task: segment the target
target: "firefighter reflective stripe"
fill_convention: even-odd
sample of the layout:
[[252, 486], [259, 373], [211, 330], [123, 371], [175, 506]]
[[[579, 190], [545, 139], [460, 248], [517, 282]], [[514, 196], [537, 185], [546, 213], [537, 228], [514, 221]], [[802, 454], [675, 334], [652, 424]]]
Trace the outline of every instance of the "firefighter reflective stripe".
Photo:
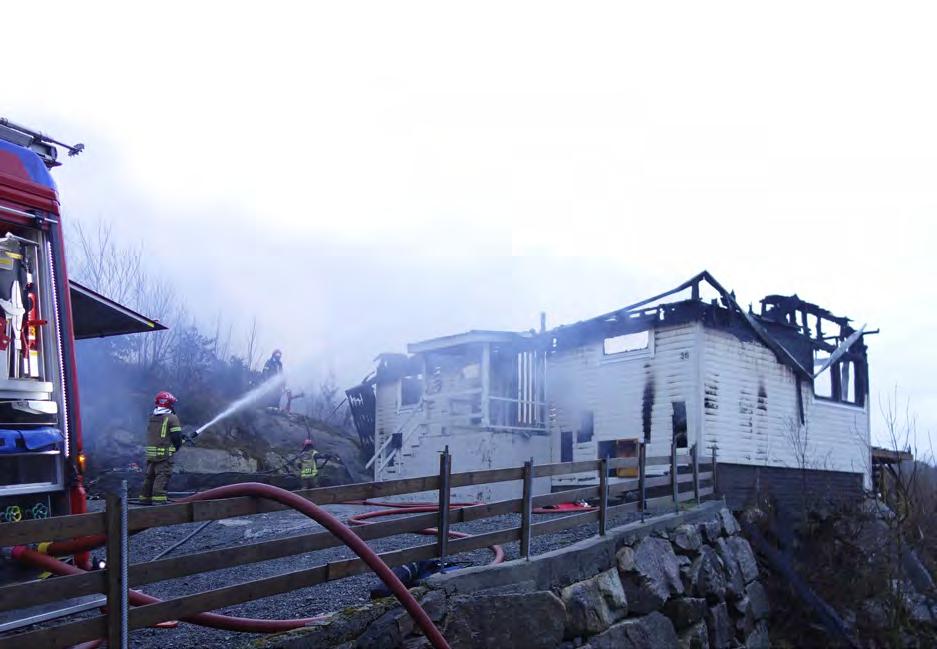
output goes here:
[[180, 434], [182, 426], [178, 418], [172, 413], [167, 411], [166, 413], [154, 414], [150, 416], [147, 426], [146, 440], [145, 444], [149, 447], [159, 447], [168, 448], [174, 445], [171, 438]]
[[153, 495], [150, 500], [153, 502], [167, 502], [168, 498], [166, 495]]
[[315, 458], [317, 454], [317, 451], [313, 451], [309, 457], [304, 457], [301, 463], [301, 470], [300, 474], [301, 478], [311, 478], [316, 477], [318, 473], [318, 469]]
[[172, 455], [175, 449], [173, 447], [151, 446], [147, 446], [145, 449], [147, 459], [163, 459]]

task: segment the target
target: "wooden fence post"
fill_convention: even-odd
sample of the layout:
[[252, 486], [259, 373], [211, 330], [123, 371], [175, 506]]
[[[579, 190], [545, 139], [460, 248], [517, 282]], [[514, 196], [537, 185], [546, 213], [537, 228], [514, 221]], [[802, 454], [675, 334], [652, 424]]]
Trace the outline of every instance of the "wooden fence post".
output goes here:
[[521, 538], [519, 552], [520, 556], [524, 558], [529, 558], [530, 550], [531, 530], [530, 530], [533, 505], [532, 501], [533, 497], [533, 458], [525, 463], [523, 469], [523, 493], [522, 497], [523, 501], [521, 529]]
[[646, 445], [644, 441], [640, 441], [639, 446], [639, 499], [638, 503], [641, 516], [642, 523], [645, 519], [646, 499]]
[[450, 488], [451, 466], [451, 457], [447, 445], [440, 457], [439, 482], [439, 501], [437, 533], [438, 537], [438, 554], [441, 564], [445, 561], [448, 551], [449, 529], [449, 518], [451, 497]]
[[694, 444], [691, 449], [691, 457], [693, 476], [693, 484], [695, 500], [698, 506], [701, 502], [700, 498], [699, 479], [698, 454], [698, 444]]
[[117, 493], [108, 493], [106, 497], [106, 510], [105, 514], [107, 543], [106, 573], [107, 579], [107, 610], [108, 646], [117, 649], [126, 649], [128, 645], [128, 592], [127, 573], [128, 569], [127, 526], [127, 482], [122, 481]]
[[599, 504], [599, 535], [606, 536], [607, 524], [608, 492], [608, 458], [601, 458], [599, 465], [599, 495], [600, 499]]
[[674, 503], [674, 511], [679, 513], [679, 491], [676, 438], [671, 443], [671, 456], [670, 460], [672, 496]]

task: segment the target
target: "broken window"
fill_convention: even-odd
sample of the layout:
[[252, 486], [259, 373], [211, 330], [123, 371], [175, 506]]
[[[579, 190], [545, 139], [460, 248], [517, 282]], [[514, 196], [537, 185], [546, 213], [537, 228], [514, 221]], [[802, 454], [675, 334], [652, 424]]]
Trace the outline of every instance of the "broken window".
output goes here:
[[604, 354], [607, 356], [648, 349], [650, 340], [650, 331], [646, 330], [639, 332], [625, 334], [604, 339], [603, 346]]
[[400, 382], [400, 407], [406, 407], [419, 404], [422, 397], [423, 389], [423, 381], [421, 377], [403, 377]]
[[560, 462], [573, 462], [573, 439], [571, 431], [563, 431], [561, 434]]
[[832, 371], [825, 371], [814, 378], [814, 394], [819, 397], [829, 399], [833, 399], [832, 378]]
[[682, 401], [672, 402], [673, 412], [672, 418], [673, 438], [676, 448], [688, 448], [687, 432], [688, 428], [687, 423], [687, 417], [686, 404]]
[[584, 443], [592, 441], [594, 433], [594, 415], [592, 411], [585, 411], [582, 415], [581, 425], [577, 435], [577, 443]]
[[[825, 369], [813, 378], [813, 394], [819, 398], [853, 404], [859, 406], [865, 405], [865, 393], [867, 365], [863, 362], [850, 359], [850, 353]], [[831, 358], [828, 354], [818, 352], [814, 354], [814, 372], [826, 365]]]
[[389, 444], [387, 446], [384, 451], [384, 456], [385, 466], [389, 467], [395, 465], [397, 457], [397, 453], [402, 449], [403, 433], [392, 433]]
[[[813, 386], [815, 396], [825, 399], [862, 406], [864, 402], [865, 390], [865, 365], [852, 360], [840, 360], [824, 370], [818, 375], [814, 377]], [[817, 354], [815, 360], [815, 369], [821, 368], [828, 361], [829, 355], [822, 358]]]
[[864, 386], [863, 365], [854, 361], [843, 361], [838, 364], [839, 368], [838, 375], [840, 387], [840, 400], [847, 403], [858, 405], [864, 405]]

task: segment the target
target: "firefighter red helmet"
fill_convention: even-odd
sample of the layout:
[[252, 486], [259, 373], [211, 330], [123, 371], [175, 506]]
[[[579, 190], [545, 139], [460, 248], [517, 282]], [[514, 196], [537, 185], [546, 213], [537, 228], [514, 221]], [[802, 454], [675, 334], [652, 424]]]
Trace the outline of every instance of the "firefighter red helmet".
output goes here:
[[164, 407], [169, 408], [173, 406], [177, 401], [176, 397], [168, 391], [160, 391], [155, 397], [155, 405], [159, 407]]
[[313, 446], [313, 442], [311, 438], [306, 438], [308, 439], [305, 439], [303, 444], [304, 448], [311, 446]]

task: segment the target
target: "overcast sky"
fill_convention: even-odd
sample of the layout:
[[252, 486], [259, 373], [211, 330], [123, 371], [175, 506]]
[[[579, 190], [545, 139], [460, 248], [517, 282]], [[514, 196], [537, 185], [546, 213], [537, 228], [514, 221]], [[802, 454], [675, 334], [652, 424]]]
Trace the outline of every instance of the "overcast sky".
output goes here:
[[873, 400], [898, 385], [927, 430], [937, 428], [933, 226], [937, 202], [937, 43], [933, 5], [851, 3], [650, 3], [624, 8], [618, 3], [303, 3], [300, 9], [274, 3], [102, 3], [18, 3], [4, 8], [3, 49], [7, 58], [0, 86], [0, 114], [71, 141], [85, 141], [88, 150], [55, 171], [68, 218], [110, 220], [127, 241], [144, 240], [151, 263], [174, 281], [194, 309], [210, 321], [218, 313], [243, 324], [256, 314], [265, 348], [283, 347], [287, 364], [316, 374], [332, 368], [346, 385], [367, 374], [378, 351], [404, 351], [406, 342], [473, 328], [534, 328], [543, 309], [551, 325], [582, 319], [666, 289], [707, 268], [746, 304], [768, 293], [794, 293], [883, 332], [869, 339]]

